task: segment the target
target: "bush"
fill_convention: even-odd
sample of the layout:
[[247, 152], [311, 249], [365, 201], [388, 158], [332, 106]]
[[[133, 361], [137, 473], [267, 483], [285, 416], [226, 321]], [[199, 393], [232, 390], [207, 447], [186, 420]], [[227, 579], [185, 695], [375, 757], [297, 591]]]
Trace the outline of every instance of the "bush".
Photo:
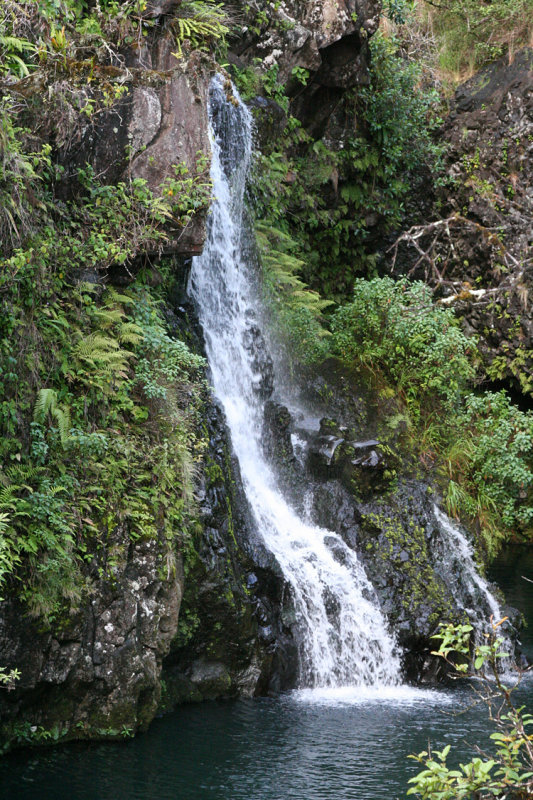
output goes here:
[[501, 673], [502, 659], [508, 658], [503, 638], [497, 634], [504, 620], [494, 620], [492, 632], [485, 635], [485, 643], [471, 648], [472, 627], [468, 625], [442, 625], [440, 634], [433, 638], [442, 640], [439, 649], [435, 654], [444, 659], [454, 671], [454, 677], [475, 677], [475, 703], [485, 702], [491, 724], [496, 728], [490, 737], [495, 748], [489, 755], [479, 750], [472, 760], [452, 770], [448, 765], [449, 745], [441, 751], [424, 751], [411, 757], [424, 768], [408, 782], [412, 785], [406, 793], [424, 800], [458, 800], [498, 798], [513, 800], [525, 800], [533, 795], [533, 750], [530, 731], [533, 724], [533, 716], [514, 704], [512, 694], [516, 686], [504, 685]]
[[365, 368], [394, 386], [405, 398], [411, 410], [417, 412], [425, 401], [432, 407], [439, 402], [448, 412], [456, 407], [464, 390], [475, 374], [469, 359], [472, 343], [461, 331], [452, 311], [434, 304], [430, 290], [422, 282], [410, 282], [406, 279], [395, 281], [390, 278], [378, 278], [371, 280], [356, 280], [352, 301], [337, 310], [331, 321], [333, 351], [346, 365]]
[[504, 392], [486, 392], [479, 395], [468, 395], [455, 422], [455, 439], [446, 456], [450, 480], [445, 497], [449, 513], [477, 520], [485, 539], [485, 544], [491, 556], [496, 553], [501, 538], [531, 530], [533, 519], [532, 489], [533, 485], [533, 413], [522, 411], [513, 404]]

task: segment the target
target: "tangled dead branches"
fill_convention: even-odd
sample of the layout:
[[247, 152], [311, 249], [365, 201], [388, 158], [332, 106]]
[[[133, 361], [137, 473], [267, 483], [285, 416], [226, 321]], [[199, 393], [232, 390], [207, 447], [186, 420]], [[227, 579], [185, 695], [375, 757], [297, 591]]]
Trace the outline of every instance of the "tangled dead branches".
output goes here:
[[492, 269], [494, 273], [507, 276], [499, 281], [496, 287], [487, 289], [469, 290], [470, 297], [480, 299], [488, 295], [500, 295], [504, 293], [516, 293], [524, 309], [528, 302], [528, 293], [524, 283], [524, 269], [533, 262], [533, 258], [518, 260], [504, 245], [499, 236], [495, 231], [457, 213], [445, 218], [423, 225], [413, 226], [401, 235], [386, 252], [392, 253], [391, 272], [395, 268], [400, 245], [404, 244], [415, 249], [418, 257], [406, 276], [411, 277], [422, 267], [424, 268], [424, 280], [437, 290], [445, 288], [450, 295], [442, 301], [450, 303], [470, 286], [464, 282], [447, 278], [448, 267], [457, 261], [456, 244], [466, 234], [476, 234], [491, 252]]

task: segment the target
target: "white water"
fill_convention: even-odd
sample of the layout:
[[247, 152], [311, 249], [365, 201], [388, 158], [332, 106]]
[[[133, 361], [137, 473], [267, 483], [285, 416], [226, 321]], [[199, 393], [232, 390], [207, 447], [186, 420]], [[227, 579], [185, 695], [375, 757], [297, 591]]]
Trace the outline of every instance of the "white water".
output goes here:
[[[477, 644], [486, 644], [484, 633], [492, 634], [495, 632], [493, 625], [500, 622], [504, 615], [496, 598], [492, 593], [486, 580], [480, 575], [476, 564], [472, 545], [458, 527], [435, 505], [434, 511], [439, 527], [440, 562], [452, 594], [458, 606], [463, 608], [473, 626]], [[497, 629], [497, 636], [504, 638], [503, 650], [511, 657], [514, 649], [506, 634], [507, 622]], [[510, 658], [501, 663], [505, 671], [510, 665]]]
[[479, 573], [474, 558], [473, 547], [458, 527], [435, 505], [434, 512], [439, 525], [442, 545], [442, 564], [445, 568], [446, 574], [454, 596], [463, 602], [464, 609], [471, 620], [482, 627], [492, 618], [495, 623], [501, 620], [503, 615], [499, 603], [491, 592], [487, 583]]
[[301, 641], [300, 652], [300, 686], [305, 687], [389, 687], [399, 684], [400, 668], [399, 659], [372, 587], [356, 555], [336, 533], [316, 527], [300, 517], [283, 496], [271, 467], [264, 458], [261, 443], [263, 404], [258, 391], [260, 376], [249, 346], [250, 332], [257, 320], [258, 302], [253, 269], [246, 257], [243, 236], [243, 196], [252, 147], [252, 118], [242, 102], [236, 106], [228, 103], [221, 79], [215, 78], [211, 92], [212, 151], [211, 173], [215, 196], [209, 221], [207, 242], [202, 256], [193, 259], [189, 290], [196, 303], [205, 338], [215, 394], [223, 404], [247, 495], [258, 528], [268, 550], [275, 556], [291, 589]]
[[453, 693], [428, 689], [422, 689], [404, 684], [395, 686], [363, 687], [347, 687], [303, 689], [291, 693], [291, 700], [295, 700], [303, 704], [330, 706], [345, 706], [377, 704], [400, 706], [412, 706], [418, 704], [430, 704], [434, 707], [439, 706], [446, 706], [456, 703]]

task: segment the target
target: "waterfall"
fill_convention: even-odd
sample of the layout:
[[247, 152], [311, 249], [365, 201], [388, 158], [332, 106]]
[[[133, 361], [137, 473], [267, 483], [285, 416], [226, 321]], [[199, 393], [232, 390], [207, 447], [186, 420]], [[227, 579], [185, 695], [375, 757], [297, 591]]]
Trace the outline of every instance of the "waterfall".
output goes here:
[[194, 258], [188, 291], [196, 304], [205, 339], [214, 390], [225, 411], [234, 450], [238, 458], [244, 486], [257, 528], [267, 548], [276, 559], [291, 590], [299, 633], [300, 683], [302, 687], [391, 686], [399, 684], [400, 666], [393, 639], [389, 633], [374, 591], [356, 555], [335, 532], [317, 527], [302, 518], [283, 495], [274, 471], [265, 458], [261, 443], [265, 394], [265, 376], [258, 361], [258, 349], [254, 344], [261, 336], [258, 322], [261, 308], [253, 265], [247, 256], [243, 220], [244, 191], [252, 149], [252, 122], [250, 113], [240, 100], [228, 101], [224, 82], [218, 77], [212, 81], [210, 100], [212, 159], [211, 175], [215, 193], [203, 255]]
[[[492, 593], [487, 582], [479, 573], [474, 558], [473, 547], [461, 530], [435, 505], [433, 510], [438, 523], [439, 537], [434, 547], [439, 563], [438, 569], [447, 583], [458, 606], [463, 608], [474, 628], [477, 644], [486, 644], [483, 633], [492, 633], [491, 618], [494, 623], [500, 622], [504, 614], [496, 598]], [[500, 629], [498, 635], [504, 639], [504, 650], [511, 656], [514, 649], [504, 630]], [[501, 663], [504, 670], [509, 667], [509, 663]]]

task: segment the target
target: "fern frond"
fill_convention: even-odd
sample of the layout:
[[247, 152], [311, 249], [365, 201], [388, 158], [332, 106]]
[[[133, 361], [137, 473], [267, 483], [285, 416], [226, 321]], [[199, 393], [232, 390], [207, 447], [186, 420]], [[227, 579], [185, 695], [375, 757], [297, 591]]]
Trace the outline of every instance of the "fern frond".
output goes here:
[[124, 343], [136, 345], [142, 341], [144, 337], [143, 329], [135, 323], [131, 322], [121, 324], [118, 330], [118, 336], [120, 343]]
[[64, 447], [69, 438], [71, 426], [70, 410], [67, 407], [63, 408], [57, 408], [54, 410], [53, 415], [57, 423], [61, 443]]
[[130, 305], [134, 303], [134, 298], [131, 296], [126, 294], [120, 293], [112, 286], [108, 286], [105, 293], [104, 298], [104, 302], [108, 305], [113, 304], [117, 304]]
[[117, 324], [121, 323], [125, 316], [123, 311], [114, 306], [112, 307], [106, 307], [93, 311], [93, 316], [101, 328], [109, 328]]
[[57, 394], [54, 389], [47, 388], [45, 389], [40, 389], [38, 393], [34, 408], [33, 418], [35, 422], [43, 423], [48, 412], [53, 412], [57, 405]]
[[95, 361], [102, 360], [106, 360], [107, 355], [114, 350], [120, 349], [119, 343], [116, 339], [97, 333], [93, 333], [83, 338], [74, 348], [74, 352], [77, 357], [83, 360]]
[[206, 41], [220, 39], [229, 33], [226, 14], [222, 3], [217, 3], [212, 0], [184, 0], [179, 8], [179, 16], [173, 20], [173, 28], [178, 50], [176, 55], [179, 59], [182, 55], [182, 42], [189, 40], [193, 48], [201, 48]]
[[[42, 471], [42, 467], [37, 467], [25, 465], [13, 465], [5, 470], [5, 475], [8, 482], [3, 484], [7, 486], [11, 484], [22, 482], [29, 482], [35, 479]], [[0, 482], [2, 482], [2, 477], [0, 474]]]

